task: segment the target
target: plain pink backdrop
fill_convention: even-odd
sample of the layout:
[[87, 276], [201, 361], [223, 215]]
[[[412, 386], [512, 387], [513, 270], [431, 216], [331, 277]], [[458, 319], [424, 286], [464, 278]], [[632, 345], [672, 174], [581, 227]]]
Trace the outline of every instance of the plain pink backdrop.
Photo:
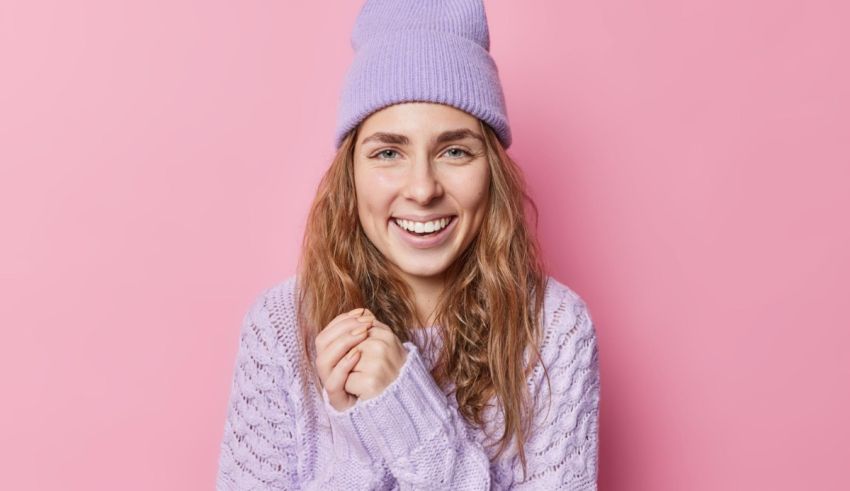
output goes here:
[[[553, 274], [581, 294], [592, 310], [599, 337], [602, 377], [600, 490], [845, 489], [850, 430], [850, 315], [847, 311], [850, 235], [850, 59], [847, 3], [836, 0], [538, 1], [487, 0], [493, 55], [500, 69], [515, 140], [510, 152], [525, 170], [540, 216], [541, 241]], [[256, 294], [294, 272], [306, 213], [321, 174], [330, 162], [338, 92], [352, 55], [348, 37], [361, 1], [310, 2], [158, 0], [145, 2], [5, 0], [0, 4], [0, 315], [3, 330], [0, 359], [0, 457], [3, 489], [212, 489], [241, 319]]]

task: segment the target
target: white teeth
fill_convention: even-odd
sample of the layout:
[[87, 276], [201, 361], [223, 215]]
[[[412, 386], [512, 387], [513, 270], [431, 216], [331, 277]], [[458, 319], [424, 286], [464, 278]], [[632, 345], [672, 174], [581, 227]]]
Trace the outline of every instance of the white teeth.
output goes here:
[[441, 230], [446, 227], [450, 220], [450, 218], [443, 218], [427, 222], [418, 222], [396, 218], [394, 219], [398, 225], [406, 230], [417, 233], [430, 233]]

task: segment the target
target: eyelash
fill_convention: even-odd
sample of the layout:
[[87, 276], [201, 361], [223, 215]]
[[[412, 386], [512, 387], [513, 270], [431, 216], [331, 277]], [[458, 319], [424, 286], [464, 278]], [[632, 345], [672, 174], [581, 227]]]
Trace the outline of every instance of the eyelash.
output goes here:
[[[472, 155], [471, 153], [462, 148], [458, 147], [451, 147], [446, 149], [444, 153], [452, 150], [459, 150], [465, 154], [465, 155], [456, 158], [468, 157]], [[392, 152], [399, 153], [393, 149], [385, 149], [376, 153], [370, 158], [374, 159], [383, 160], [392, 160], [390, 159], [386, 159], [377, 157], [385, 152]]]

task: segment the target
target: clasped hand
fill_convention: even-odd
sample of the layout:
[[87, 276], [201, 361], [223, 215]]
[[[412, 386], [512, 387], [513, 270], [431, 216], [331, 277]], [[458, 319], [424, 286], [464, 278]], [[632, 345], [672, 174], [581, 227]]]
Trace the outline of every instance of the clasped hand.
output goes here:
[[335, 317], [317, 336], [315, 341], [317, 357], [316, 366], [321, 383], [327, 393], [330, 404], [338, 411], [342, 411], [354, 405], [358, 399], [367, 400], [378, 395], [397, 378], [399, 372], [406, 360], [407, 352], [398, 338], [387, 325], [380, 322], [368, 309], [358, 308]]

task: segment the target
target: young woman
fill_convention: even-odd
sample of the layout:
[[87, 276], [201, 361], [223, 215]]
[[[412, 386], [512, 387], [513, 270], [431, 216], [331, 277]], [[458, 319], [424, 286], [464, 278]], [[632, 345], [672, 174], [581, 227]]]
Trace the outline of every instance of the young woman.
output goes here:
[[489, 36], [482, 1], [367, 0], [358, 17], [351, 43], [357, 53], [344, 88], [335, 140], [337, 153], [320, 185], [308, 219], [298, 274], [264, 291], [244, 318], [219, 463], [218, 489], [596, 489], [600, 381], [595, 329], [585, 302], [573, 290], [545, 273], [525, 210], [527, 198], [520, 170], [505, 151], [512, 141], [497, 71], [489, 53]]

